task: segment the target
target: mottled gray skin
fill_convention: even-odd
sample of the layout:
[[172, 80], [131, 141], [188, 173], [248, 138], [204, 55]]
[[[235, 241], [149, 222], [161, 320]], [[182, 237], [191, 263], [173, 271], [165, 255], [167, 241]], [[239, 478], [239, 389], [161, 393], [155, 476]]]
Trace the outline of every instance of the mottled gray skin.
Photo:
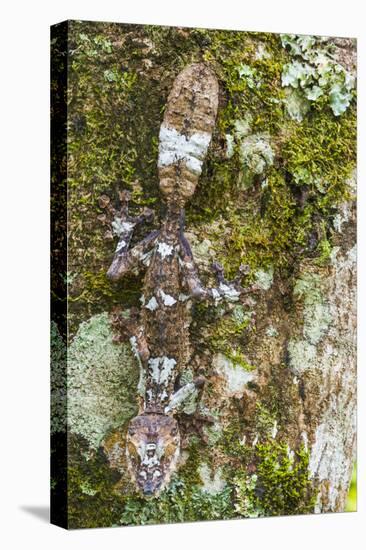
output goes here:
[[189, 244], [184, 235], [184, 205], [194, 192], [201, 172], [201, 166], [209, 144], [216, 117], [218, 100], [218, 85], [216, 77], [206, 63], [188, 65], [177, 77], [170, 93], [160, 133], [158, 165], [161, 191], [166, 203], [166, 214], [159, 231], [154, 231], [130, 250], [129, 246], [134, 227], [152, 215], [149, 210], [136, 218], [129, 217], [127, 208], [128, 194], [123, 194], [124, 207], [114, 221], [114, 228], [120, 239], [107, 277], [116, 281], [129, 271], [142, 268], [146, 270], [144, 281], [140, 314], [126, 321], [117, 316], [114, 324], [129, 337], [142, 369], [140, 388], [142, 395], [139, 414], [129, 423], [126, 452], [129, 470], [138, 490], [147, 496], [157, 495], [168, 483], [179, 462], [180, 438], [178, 423], [174, 417], [187, 399], [205, 382], [201, 375], [179, 388], [179, 376], [189, 363], [191, 354], [189, 341], [190, 309], [192, 300], [205, 300], [216, 304], [223, 300], [245, 302], [245, 295], [257, 289], [243, 289], [239, 283], [242, 273], [232, 282], [225, 281], [222, 267], [215, 263], [213, 267], [219, 282], [217, 288], [205, 288], [200, 281]]

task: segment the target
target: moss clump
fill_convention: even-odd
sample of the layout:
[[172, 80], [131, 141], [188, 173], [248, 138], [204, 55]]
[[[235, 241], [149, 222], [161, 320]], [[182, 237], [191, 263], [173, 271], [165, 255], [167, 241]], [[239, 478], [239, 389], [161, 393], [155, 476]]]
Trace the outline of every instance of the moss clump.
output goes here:
[[[292, 45], [312, 47], [311, 43], [299, 43], [296, 37], [282, 37], [266, 33], [231, 32], [216, 30], [71, 22], [70, 26], [69, 117], [69, 189], [71, 266], [76, 275], [70, 288], [71, 315], [90, 316], [102, 301], [110, 306], [126, 299], [137, 306], [140, 281], [134, 293], [129, 293], [131, 279], [112, 286], [104, 276], [114, 245], [103, 240], [105, 227], [95, 222], [99, 213], [98, 197], [107, 193], [116, 202], [118, 189], [127, 188], [132, 191], [132, 209], [151, 203], [161, 207], [156, 166], [159, 128], [166, 98], [175, 75], [188, 63], [204, 59], [213, 65], [220, 82], [220, 107], [212, 144], [196, 193], [187, 208], [187, 222], [199, 231], [203, 224], [222, 219], [222, 227], [209, 228], [211, 241], [223, 252], [219, 258], [230, 277], [235, 274], [240, 263], [248, 263], [254, 272], [258, 269], [288, 267], [308, 255], [318, 255], [323, 262], [332, 243], [330, 229], [335, 207], [348, 196], [344, 183], [355, 161], [355, 110], [353, 100], [344, 114], [335, 118], [325, 96], [318, 97], [300, 125], [286, 115], [286, 93], [281, 81], [284, 69], [300, 52]], [[271, 154], [265, 148], [266, 172], [250, 171], [243, 160], [242, 150], [243, 140], [263, 148], [262, 138], [256, 141], [254, 136], [265, 136], [270, 140]], [[226, 155], [227, 135], [238, 141], [230, 156]], [[245, 134], [238, 138], [241, 120], [246, 122]], [[324, 230], [317, 230], [318, 218], [326, 221]], [[240, 187], [243, 176], [247, 184], [246, 190]]]
[[229, 519], [233, 517], [233, 512], [231, 498], [231, 488], [226, 488], [218, 494], [210, 494], [195, 486], [189, 488], [184, 481], [174, 478], [167, 489], [157, 498], [149, 499], [145, 499], [141, 497], [131, 497], [126, 501], [125, 508], [120, 520], [120, 525], [139, 525], [163, 523], [170, 523], [188, 521], [198, 521], [220, 519]]
[[231, 314], [223, 316], [212, 328], [212, 335], [209, 340], [209, 344], [213, 351], [221, 352], [233, 362], [248, 371], [253, 370], [253, 366], [249, 364], [242, 349], [244, 347], [242, 341], [246, 334], [246, 330], [250, 324], [250, 314], [243, 313], [241, 306], [237, 306]]
[[316, 498], [313, 483], [309, 478], [309, 454], [303, 447], [293, 452], [289, 450], [286, 444], [282, 443], [271, 442], [263, 444], [257, 444], [255, 451], [257, 463], [255, 474], [249, 476], [245, 470], [234, 477], [234, 484], [236, 488], [236, 495], [235, 506], [239, 515], [247, 516], [270, 516], [303, 514], [313, 512]]
[[[256, 403], [255, 421], [255, 425], [256, 433], [264, 440], [265, 440], [272, 435], [272, 437], [275, 437], [277, 432], [277, 421], [272, 411], [271, 411], [262, 403]], [[272, 407], [273, 410], [273, 404]]]
[[232, 514], [231, 495], [233, 489], [229, 486], [214, 494], [207, 492], [202, 486], [202, 481], [199, 470], [202, 459], [202, 453], [197, 440], [193, 437], [187, 450], [189, 455], [185, 463], [174, 476], [168, 487], [157, 498], [147, 499], [138, 495], [131, 495], [126, 499], [124, 511], [120, 519], [122, 525], [133, 525], [206, 520], [231, 518]]
[[[133, 275], [113, 286], [105, 276], [116, 244], [104, 237], [108, 227], [97, 199], [104, 194], [118, 207], [118, 190], [131, 190], [131, 211], [135, 215], [143, 205], [155, 205], [157, 227], [164, 212], [158, 185], [157, 165], [159, 128], [172, 82], [182, 68], [193, 61], [207, 60], [216, 71], [220, 86], [220, 105], [213, 139], [195, 195], [187, 206], [187, 227], [209, 241], [230, 278], [236, 275], [240, 263], [250, 264], [251, 273], [243, 283], [254, 281], [259, 273], [275, 273], [276, 278], [270, 292], [275, 296], [277, 283], [286, 282], [301, 262], [309, 257], [326, 266], [333, 243], [334, 222], [338, 206], [350, 197], [346, 181], [355, 163], [356, 112], [353, 97], [344, 113], [335, 117], [328, 92], [312, 101], [295, 120], [288, 114], [288, 96], [281, 80], [285, 69], [299, 55], [291, 48], [285, 49], [279, 35], [199, 29], [73, 22], [69, 24], [68, 156], [69, 256], [69, 334], [74, 337], [82, 320], [97, 319], [97, 326], [82, 325], [71, 349], [71, 429], [69, 475], [70, 525], [80, 527], [183, 521], [311, 511], [311, 488], [307, 476], [307, 457], [303, 449], [288, 458], [286, 444], [266, 441], [281, 425], [281, 435], [295, 441], [293, 419], [298, 417], [300, 387], [292, 383], [293, 374], [285, 364], [271, 367], [266, 387], [247, 384], [248, 399], [228, 398], [221, 418], [235, 410], [228, 426], [224, 427], [218, 442], [204, 451], [197, 445], [188, 449], [189, 458], [159, 499], [146, 500], [134, 494], [129, 479], [111, 468], [99, 446], [104, 436], [134, 413], [138, 373], [126, 348], [113, 347], [105, 313], [117, 304], [126, 308], [138, 304], [143, 279]], [[205, 351], [206, 344], [248, 370], [245, 352], [247, 341], [251, 336], [248, 317], [237, 315], [237, 308], [229, 314], [196, 306], [191, 333], [192, 349]], [[205, 493], [198, 471], [204, 455], [205, 463], [218, 461], [227, 479], [227, 487], [215, 496]], [[327, 317], [324, 307], [317, 318], [320, 335], [324, 334]], [[134, 244], [150, 228], [140, 228], [133, 237]], [[308, 325], [309, 346], [316, 335]], [[257, 435], [261, 443], [247, 445], [244, 436], [252, 443]], [[256, 391], [260, 391], [260, 406], [255, 407]], [[304, 358], [303, 348], [294, 349]]]
[[68, 527], [72, 529], [83, 528], [109, 527], [118, 524], [120, 516], [124, 509], [124, 499], [122, 493], [115, 487], [121, 476], [117, 471], [112, 469], [102, 449], [91, 453], [87, 443], [83, 438], [70, 435], [68, 447], [68, 457], [69, 457], [67, 478], [68, 490]]
[[221, 436], [217, 444], [218, 447], [224, 454], [232, 459], [240, 459], [240, 463], [244, 468], [248, 461], [248, 460], [252, 455], [251, 451], [243, 442], [244, 431], [245, 423], [239, 417], [235, 417], [230, 423], [230, 424], [223, 429]]

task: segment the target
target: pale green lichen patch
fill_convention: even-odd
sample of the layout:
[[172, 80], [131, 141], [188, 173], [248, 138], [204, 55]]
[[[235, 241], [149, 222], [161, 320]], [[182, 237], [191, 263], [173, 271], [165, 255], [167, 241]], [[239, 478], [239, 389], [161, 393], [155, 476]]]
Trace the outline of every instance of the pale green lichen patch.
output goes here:
[[316, 361], [316, 346], [310, 343], [305, 340], [290, 340], [287, 347], [288, 352], [289, 356], [290, 365], [293, 372], [298, 375], [309, 369], [314, 368]]
[[[193, 392], [191, 396], [186, 399], [183, 405], [182, 410], [185, 414], [189, 415], [194, 414], [197, 409], [197, 400], [198, 396], [197, 392]], [[180, 378], [180, 385], [183, 386], [187, 384], [192, 382], [194, 378], [194, 371], [190, 368], [186, 368], [182, 374]]]
[[294, 298], [302, 301], [303, 307], [302, 317], [303, 321], [302, 339], [294, 339], [290, 340], [287, 347], [288, 351], [291, 368], [295, 374], [299, 374], [308, 369], [314, 368], [316, 364], [317, 350], [316, 346], [324, 337], [327, 333], [331, 324], [332, 318], [329, 306], [325, 298], [325, 292], [323, 280], [319, 274], [310, 272], [304, 272], [296, 282], [294, 289]]
[[[355, 77], [336, 61], [332, 55], [332, 46], [327, 39], [313, 36], [285, 35], [281, 35], [283, 46], [294, 56], [294, 60], [284, 66], [282, 77], [282, 85], [300, 91], [305, 101], [312, 102], [318, 101], [322, 96], [326, 96], [328, 102], [335, 116], [339, 116], [347, 110], [354, 96], [355, 82]], [[290, 115], [296, 120], [303, 120], [300, 111], [294, 112], [293, 106], [287, 109]]]
[[243, 393], [248, 383], [254, 380], [256, 374], [247, 371], [240, 365], [234, 363], [227, 357], [220, 352], [213, 357], [213, 365], [216, 371], [225, 381], [225, 385], [226, 391], [229, 396], [241, 396]]
[[204, 432], [206, 436], [207, 440], [207, 445], [215, 447], [218, 442], [222, 436], [223, 428], [219, 421], [219, 417], [214, 423], [204, 427]]
[[77, 333], [69, 348], [68, 365], [68, 405], [67, 418], [70, 432], [84, 436], [91, 448], [97, 449], [110, 429], [120, 427], [137, 412], [136, 391], [138, 379], [138, 367], [128, 345], [116, 344], [111, 340], [113, 336], [109, 321], [108, 314], [102, 313], [81, 324]]
[[238, 66], [238, 69], [239, 77], [245, 80], [249, 88], [253, 89], [258, 88], [261, 86], [261, 81], [260, 77], [259, 77], [256, 69], [246, 64], [242, 63], [242, 64]]
[[80, 488], [83, 494], [84, 493], [85, 495], [94, 496], [97, 492], [97, 490], [95, 488], [91, 487], [89, 483], [87, 481], [80, 483]]
[[268, 133], [250, 134], [250, 125], [252, 121], [252, 117], [249, 112], [244, 118], [235, 120], [233, 134], [226, 134], [226, 156], [230, 159], [237, 150], [241, 166], [240, 185], [243, 187], [249, 186], [253, 181], [253, 177], [265, 174], [269, 167], [273, 165], [274, 159], [274, 152], [270, 143], [270, 137]]
[[257, 285], [263, 290], [269, 290], [273, 283], [274, 270], [271, 266], [268, 270], [263, 270], [261, 269], [256, 271], [255, 276], [255, 280]]
[[225, 479], [223, 477], [221, 467], [214, 472], [213, 472], [210, 467], [207, 463], [203, 462], [198, 468], [198, 472], [201, 478], [203, 486], [202, 490], [212, 495], [218, 494], [223, 491], [227, 484]]
[[308, 112], [310, 108], [310, 102], [297, 90], [289, 87], [285, 89], [286, 93], [286, 98], [285, 103], [287, 112], [290, 117], [294, 120], [298, 122], [302, 121]]
[[266, 331], [266, 335], [273, 338], [277, 337], [279, 333], [278, 334], [278, 330], [273, 326], [271, 325], [267, 327]]
[[303, 313], [304, 319], [303, 335], [310, 344], [316, 345], [328, 331], [332, 319], [331, 316], [329, 306], [326, 302], [324, 295], [323, 283], [320, 275], [314, 273], [304, 272], [297, 281], [294, 288], [294, 297], [303, 299], [304, 309]]
[[239, 148], [240, 157], [245, 169], [251, 173], [257, 175], [265, 173], [266, 168], [272, 165], [274, 160], [274, 153], [269, 142], [269, 137], [263, 134], [255, 134], [247, 137], [241, 141]]

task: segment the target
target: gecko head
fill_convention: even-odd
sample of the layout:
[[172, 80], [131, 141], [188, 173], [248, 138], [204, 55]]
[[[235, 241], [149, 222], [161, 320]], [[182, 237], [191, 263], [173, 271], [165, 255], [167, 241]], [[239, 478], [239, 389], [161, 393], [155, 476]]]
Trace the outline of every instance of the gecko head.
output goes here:
[[175, 471], [180, 449], [180, 436], [177, 422], [172, 416], [150, 413], [139, 415], [131, 420], [128, 429], [126, 450], [128, 469], [139, 491], [146, 496], [157, 496], [170, 480], [171, 475]]

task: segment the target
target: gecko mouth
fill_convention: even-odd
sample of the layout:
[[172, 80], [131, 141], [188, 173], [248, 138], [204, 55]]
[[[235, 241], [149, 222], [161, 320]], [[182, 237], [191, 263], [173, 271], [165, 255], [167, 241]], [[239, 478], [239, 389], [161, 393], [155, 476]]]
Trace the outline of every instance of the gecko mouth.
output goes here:
[[155, 468], [151, 470], [145, 469], [141, 469], [138, 475], [137, 479], [137, 483], [141, 492], [142, 492], [144, 496], [156, 496], [159, 492], [162, 486], [163, 474], [160, 468]]

